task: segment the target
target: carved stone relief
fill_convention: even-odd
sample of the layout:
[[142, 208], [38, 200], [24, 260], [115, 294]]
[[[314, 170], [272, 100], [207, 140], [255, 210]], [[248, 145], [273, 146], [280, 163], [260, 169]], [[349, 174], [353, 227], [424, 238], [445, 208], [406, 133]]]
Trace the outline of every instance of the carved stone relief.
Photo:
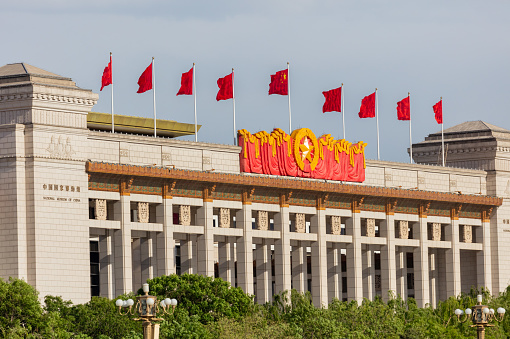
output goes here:
[[182, 225], [189, 226], [191, 223], [191, 209], [189, 205], [180, 205], [179, 208], [179, 224]]
[[95, 202], [95, 219], [98, 220], [107, 220], [107, 204], [105, 199], [96, 199]]
[[306, 227], [305, 214], [301, 213], [296, 213], [295, 218], [295, 231], [298, 233], [306, 233]]
[[472, 243], [473, 241], [472, 226], [470, 225], [464, 225], [463, 228], [463, 242], [468, 243]]
[[441, 239], [441, 224], [439, 223], [433, 223], [432, 226], [431, 235], [432, 233], [432, 240], [435, 241], [440, 241]]
[[257, 229], [260, 230], [268, 230], [269, 228], [269, 223], [268, 212], [266, 211], [257, 211]]
[[369, 237], [375, 237], [375, 219], [369, 218], [367, 219], [366, 220], [366, 236]]
[[331, 219], [331, 230], [332, 234], [336, 235], [340, 235], [341, 233], [341, 217], [339, 216], [332, 216]]
[[70, 138], [69, 136], [64, 143], [63, 136], [59, 136], [57, 141], [55, 136], [52, 136], [50, 143], [45, 151], [49, 152], [51, 157], [62, 158], [70, 158], [75, 152], [72, 147]]
[[143, 223], [148, 223], [149, 221], [149, 203], [147, 202], [138, 202], [138, 222]]
[[409, 237], [409, 228], [408, 221], [399, 221], [399, 238], [402, 239], [408, 239]]
[[220, 208], [219, 222], [219, 227], [222, 228], [230, 228], [230, 209], [226, 208]]

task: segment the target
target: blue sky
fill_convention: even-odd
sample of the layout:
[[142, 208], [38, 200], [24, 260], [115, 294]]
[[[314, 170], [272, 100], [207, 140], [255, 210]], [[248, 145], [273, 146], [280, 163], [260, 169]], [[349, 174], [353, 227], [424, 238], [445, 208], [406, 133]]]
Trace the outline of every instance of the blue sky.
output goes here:
[[[351, 142], [362, 140], [368, 143], [366, 154], [368, 159], [376, 159], [376, 119], [359, 119], [357, 115], [362, 98], [378, 88], [380, 128], [381, 160], [408, 162], [409, 132], [408, 123], [396, 119], [396, 103], [411, 91], [412, 142], [419, 142], [427, 135], [441, 130], [434, 119], [432, 106], [442, 95], [445, 128], [470, 120], [482, 120], [510, 130], [510, 41], [510, 1], [504, 1], [291, 1], [119, 1], [18, 0], [1, 5], [0, 23], [3, 33], [0, 64], [24, 62], [73, 79], [81, 87], [99, 93], [101, 75], [112, 51], [114, 59], [115, 109], [117, 114], [152, 117], [152, 93], [137, 94], [137, 79], [155, 56], [157, 118], [193, 123], [193, 97], [175, 96], [180, 84], [180, 75], [196, 63], [198, 121], [203, 125], [198, 141], [232, 144], [232, 105], [230, 101], [216, 102], [216, 80], [235, 68], [236, 126], [254, 132], [279, 127], [288, 131], [287, 97], [267, 94], [270, 75], [290, 64], [292, 128], [309, 127], [318, 136], [325, 134], [341, 137], [341, 113], [322, 114], [323, 91], [345, 84], [346, 138]], [[106, 87], [93, 111], [110, 112], [110, 91]]]

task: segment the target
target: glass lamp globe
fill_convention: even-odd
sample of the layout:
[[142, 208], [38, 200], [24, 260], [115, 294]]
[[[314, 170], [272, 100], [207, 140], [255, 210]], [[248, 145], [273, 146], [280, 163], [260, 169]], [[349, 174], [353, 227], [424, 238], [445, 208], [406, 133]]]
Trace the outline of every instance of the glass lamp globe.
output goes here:
[[129, 306], [133, 306], [134, 304], [134, 300], [130, 299], [127, 300], [127, 305]]
[[455, 315], [459, 316], [463, 314], [463, 311], [459, 309], [457, 309], [454, 311]]
[[472, 314], [472, 310], [469, 308], [465, 310], [465, 314], [467, 315], [471, 315]]
[[170, 298], [166, 298], [164, 301], [165, 305], [170, 306], [171, 304], [171, 299]]
[[171, 305], [173, 306], [177, 306], [178, 303], [176, 299], [171, 299]]
[[115, 302], [115, 303], [117, 307], [122, 307], [124, 302], [123, 300], [119, 299]]

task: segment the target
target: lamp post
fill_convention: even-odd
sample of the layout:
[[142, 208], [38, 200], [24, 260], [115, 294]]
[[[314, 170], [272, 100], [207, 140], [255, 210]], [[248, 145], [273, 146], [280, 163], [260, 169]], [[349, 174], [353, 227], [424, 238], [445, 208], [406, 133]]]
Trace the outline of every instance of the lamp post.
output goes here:
[[[459, 322], [464, 323], [470, 318], [473, 324], [469, 327], [477, 327], [477, 339], [485, 339], [485, 327], [493, 327], [494, 325], [488, 323], [493, 321], [502, 322], [506, 310], [500, 306], [497, 310], [497, 315], [495, 315], [494, 309], [490, 309], [487, 305], [482, 305], [482, 295], [477, 295], [477, 304], [471, 308], [469, 308], [464, 311], [460, 309], [456, 309], [454, 312]], [[464, 313], [464, 317], [462, 320], [461, 318]]]
[[[118, 299], [115, 304], [118, 308], [121, 315], [134, 314], [132, 315], [138, 314], [139, 318], [133, 319], [137, 321], [143, 321], [143, 339], [159, 339], [159, 323], [153, 323], [153, 321], [161, 321], [164, 319], [156, 318], [156, 313], [162, 311], [167, 314], [171, 314], [177, 305], [177, 300], [167, 298], [163, 300], [158, 304], [157, 301], [157, 297], [148, 295], [149, 289], [149, 284], [143, 284], [143, 291], [145, 295], [137, 297], [137, 301], [136, 305], [133, 299], [124, 300]], [[121, 308], [127, 308], [127, 310], [123, 313]], [[133, 305], [135, 306], [133, 310]]]

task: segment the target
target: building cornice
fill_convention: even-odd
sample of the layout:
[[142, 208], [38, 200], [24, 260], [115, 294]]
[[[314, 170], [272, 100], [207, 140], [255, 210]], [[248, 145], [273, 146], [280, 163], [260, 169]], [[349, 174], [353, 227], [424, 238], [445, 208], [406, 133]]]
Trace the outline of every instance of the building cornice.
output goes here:
[[165, 181], [174, 180], [182, 180], [203, 183], [216, 183], [224, 185], [231, 185], [251, 187], [261, 187], [265, 189], [299, 191], [318, 194], [324, 194], [324, 192], [362, 197], [368, 196], [419, 201], [452, 203], [457, 204], [469, 204], [483, 206], [502, 206], [503, 199], [497, 197], [440, 192], [368, 186], [315, 181], [292, 178], [220, 173], [187, 170], [148, 166], [140, 166], [88, 161], [86, 165], [86, 171], [90, 174], [94, 174], [120, 178], [125, 177], [139, 177]]

